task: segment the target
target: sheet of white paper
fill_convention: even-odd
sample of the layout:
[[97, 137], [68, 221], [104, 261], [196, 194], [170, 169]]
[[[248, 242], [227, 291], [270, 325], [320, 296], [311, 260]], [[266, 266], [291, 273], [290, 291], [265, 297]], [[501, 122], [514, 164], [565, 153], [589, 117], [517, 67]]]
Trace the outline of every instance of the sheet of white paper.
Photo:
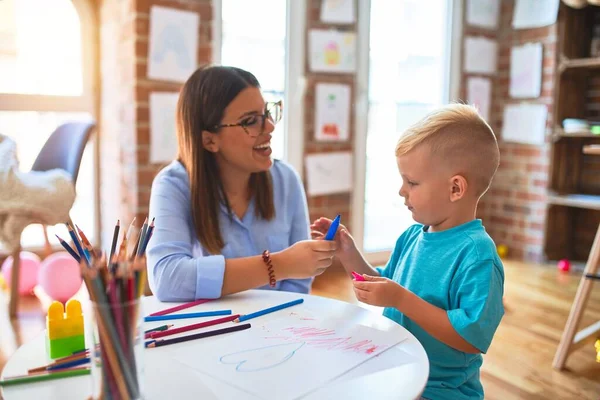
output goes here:
[[341, 320], [317, 321], [290, 321], [284, 318], [280, 318], [258, 329], [252, 329], [229, 335], [218, 341], [212, 342], [210, 346], [199, 343], [193, 348], [187, 347], [174, 353], [173, 358], [193, 369], [196, 369], [248, 392], [263, 398], [285, 399], [295, 399], [314, 390], [407, 338], [394, 335], [361, 325], [350, 324]]
[[468, 73], [495, 74], [497, 67], [497, 41], [482, 37], [465, 37], [464, 71]]
[[311, 72], [353, 73], [356, 68], [356, 34], [352, 32], [342, 32], [331, 30], [326, 30], [312, 29], [309, 33], [309, 47], [310, 51], [309, 58]]
[[478, 110], [483, 119], [489, 122], [489, 117], [491, 101], [491, 82], [489, 78], [469, 77], [467, 83], [467, 102], [475, 106]]
[[521, 29], [541, 27], [551, 25], [556, 23], [560, 0], [516, 0], [514, 8], [512, 26], [516, 29]]
[[342, 24], [350, 24], [355, 22], [355, 0], [323, 0], [321, 4], [321, 13], [320, 18], [322, 22]]
[[509, 105], [505, 106], [503, 120], [502, 137], [505, 142], [514, 142], [539, 145], [544, 143], [545, 138], [547, 115], [548, 110], [546, 105], [540, 104], [519, 104], [515, 105]]
[[541, 92], [542, 76], [543, 49], [541, 43], [530, 43], [522, 46], [512, 47], [511, 52], [510, 85], [510, 95], [514, 98], [535, 98], [539, 97]]
[[150, 13], [150, 37], [148, 61], [148, 77], [152, 79], [180, 82], [185, 82], [197, 67], [197, 55], [199, 27], [199, 17], [198, 13], [157, 6], [152, 6]]
[[158, 92], [152, 92], [150, 96], [150, 162], [155, 163], [170, 162], [175, 158], [177, 150], [176, 125], [176, 107], [179, 95], [178, 93]]
[[307, 176], [307, 191], [309, 196], [313, 196], [337, 193], [349, 192], [352, 188], [352, 152], [331, 152], [333, 153], [314, 154], [310, 154], [305, 157], [305, 161]]
[[500, 5], [500, 0], [468, 0], [466, 16], [468, 25], [490, 29], [496, 29], [498, 25]]
[[317, 83], [315, 91], [315, 99], [316, 103], [315, 112], [315, 137], [317, 141], [343, 141], [348, 140], [349, 136], [350, 110], [351, 101], [350, 100], [350, 85], [341, 84]]

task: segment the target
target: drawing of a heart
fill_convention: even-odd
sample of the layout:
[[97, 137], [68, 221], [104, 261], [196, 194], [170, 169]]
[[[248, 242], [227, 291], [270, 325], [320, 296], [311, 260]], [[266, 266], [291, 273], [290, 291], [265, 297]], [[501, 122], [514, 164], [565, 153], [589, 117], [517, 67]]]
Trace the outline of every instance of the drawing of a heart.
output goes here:
[[221, 363], [226, 364], [232, 364], [236, 365], [235, 369], [239, 372], [248, 372], [259, 371], [273, 368], [286, 362], [306, 343], [304, 341], [299, 343], [287, 343], [262, 347], [238, 352], [231, 353], [220, 358]]

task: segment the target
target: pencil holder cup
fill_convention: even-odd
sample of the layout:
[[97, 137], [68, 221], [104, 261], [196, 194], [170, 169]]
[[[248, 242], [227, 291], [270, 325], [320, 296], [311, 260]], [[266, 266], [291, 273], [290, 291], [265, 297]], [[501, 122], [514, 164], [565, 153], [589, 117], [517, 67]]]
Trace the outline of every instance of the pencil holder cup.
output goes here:
[[144, 381], [144, 348], [143, 318], [141, 308], [141, 301], [139, 298], [132, 301], [120, 302], [103, 302], [91, 301], [92, 316], [89, 320], [90, 324], [89, 335], [92, 384], [92, 396], [93, 400], [104, 399], [143, 399]]

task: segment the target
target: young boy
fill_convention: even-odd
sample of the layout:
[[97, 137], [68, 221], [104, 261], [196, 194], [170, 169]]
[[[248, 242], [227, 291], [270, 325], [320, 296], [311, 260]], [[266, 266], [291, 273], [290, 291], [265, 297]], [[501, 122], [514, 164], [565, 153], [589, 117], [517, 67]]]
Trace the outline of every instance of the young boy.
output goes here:
[[[335, 239], [338, 243], [337, 255], [348, 272], [355, 271], [364, 275], [365, 282], [353, 281], [356, 298], [368, 304], [385, 307], [383, 314], [406, 328], [423, 344], [430, 361], [430, 376], [422, 397], [429, 399], [482, 399], [484, 394], [479, 371], [482, 364], [482, 354], [487, 351], [504, 312], [502, 301], [504, 272], [493, 241], [486, 232], [480, 220], [475, 218], [478, 201], [488, 189], [499, 163], [499, 152], [495, 134], [472, 106], [453, 104], [431, 113], [407, 130], [398, 141], [396, 148], [397, 165], [403, 182], [399, 192], [417, 224], [409, 228], [399, 238], [385, 268], [373, 268], [365, 261], [345, 227], [340, 225]], [[311, 225], [313, 238], [323, 237], [332, 221], [321, 217]]]

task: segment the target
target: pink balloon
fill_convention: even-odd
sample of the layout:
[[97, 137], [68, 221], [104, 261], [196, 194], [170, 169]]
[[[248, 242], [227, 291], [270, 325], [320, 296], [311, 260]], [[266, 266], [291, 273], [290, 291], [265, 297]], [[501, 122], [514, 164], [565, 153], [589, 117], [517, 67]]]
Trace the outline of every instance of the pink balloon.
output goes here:
[[78, 263], [66, 252], [59, 252], [51, 255], [42, 262], [38, 277], [39, 283], [48, 296], [54, 300], [59, 301], [64, 303], [77, 293], [81, 286], [82, 282], [80, 267]]
[[[32, 294], [32, 291], [38, 282], [38, 274], [40, 267], [40, 259], [36, 254], [25, 251], [20, 252], [19, 285], [19, 294], [24, 295]], [[13, 256], [8, 256], [2, 265], [2, 274], [5, 280], [7, 287], [11, 288], [11, 281], [13, 262]]]

